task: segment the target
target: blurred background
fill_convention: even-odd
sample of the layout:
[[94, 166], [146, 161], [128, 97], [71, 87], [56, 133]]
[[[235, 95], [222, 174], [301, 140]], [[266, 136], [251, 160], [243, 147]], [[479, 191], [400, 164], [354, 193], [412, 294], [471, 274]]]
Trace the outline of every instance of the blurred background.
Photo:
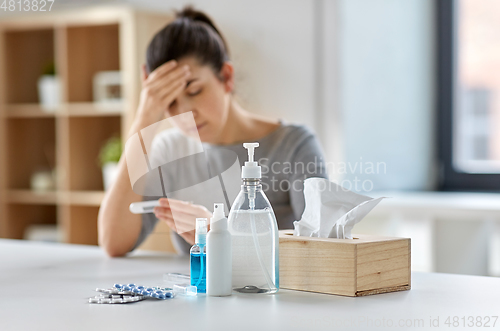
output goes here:
[[257, 0], [168, 1], [150, 0], [110, 1], [56, 0], [47, 2], [44, 13], [41, 6], [21, 7], [16, 3], [0, 8], [0, 172], [0, 233], [1, 237], [89, 244], [97, 244], [96, 217], [107, 181], [121, 150], [121, 141], [134, 115], [140, 89], [139, 65], [144, 62], [145, 48], [152, 36], [172, 18], [172, 11], [190, 3], [211, 15], [227, 39], [236, 71], [236, 92], [244, 107], [254, 112], [308, 126], [316, 132], [325, 151], [330, 177], [349, 189], [375, 197], [388, 196], [353, 232], [412, 237], [412, 270], [500, 276], [500, 22], [500, 2], [493, 0]]

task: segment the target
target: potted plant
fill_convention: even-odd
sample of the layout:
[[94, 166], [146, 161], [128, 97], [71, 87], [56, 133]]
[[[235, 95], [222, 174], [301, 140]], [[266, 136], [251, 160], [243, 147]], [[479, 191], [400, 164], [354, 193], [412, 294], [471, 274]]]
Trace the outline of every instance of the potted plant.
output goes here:
[[56, 75], [54, 62], [49, 62], [43, 69], [42, 74], [38, 80], [38, 88], [39, 98], [42, 110], [51, 112], [56, 110], [60, 103], [60, 81]]
[[121, 139], [117, 137], [113, 137], [106, 141], [106, 142], [102, 147], [99, 154], [99, 161], [102, 168], [104, 189], [107, 190], [112, 184], [117, 175], [118, 169], [118, 162], [121, 156], [122, 150], [122, 146]]

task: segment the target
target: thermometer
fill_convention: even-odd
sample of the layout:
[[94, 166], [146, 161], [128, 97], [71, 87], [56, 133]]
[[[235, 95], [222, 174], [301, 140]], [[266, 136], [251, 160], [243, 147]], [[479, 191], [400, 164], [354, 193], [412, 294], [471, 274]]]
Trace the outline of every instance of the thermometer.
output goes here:
[[129, 209], [131, 213], [137, 214], [152, 213], [155, 206], [160, 206], [160, 204], [159, 200], [151, 200], [153, 201], [149, 201], [135, 202], [130, 204]]

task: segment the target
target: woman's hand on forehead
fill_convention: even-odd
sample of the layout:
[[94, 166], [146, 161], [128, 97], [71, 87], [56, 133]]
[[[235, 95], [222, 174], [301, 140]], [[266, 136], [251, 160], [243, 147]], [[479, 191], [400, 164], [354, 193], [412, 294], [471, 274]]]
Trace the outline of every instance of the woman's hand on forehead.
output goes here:
[[188, 65], [179, 66], [177, 61], [173, 60], [163, 64], [148, 75], [147, 75], [145, 66], [142, 66], [143, 75], [142, 80], [142, 88], [137, 116], [137, 120], [147, 126], [155, 123], [163, 117], [165, 112], [179, 95], [185, 88], [187, 80], [191, 73]]

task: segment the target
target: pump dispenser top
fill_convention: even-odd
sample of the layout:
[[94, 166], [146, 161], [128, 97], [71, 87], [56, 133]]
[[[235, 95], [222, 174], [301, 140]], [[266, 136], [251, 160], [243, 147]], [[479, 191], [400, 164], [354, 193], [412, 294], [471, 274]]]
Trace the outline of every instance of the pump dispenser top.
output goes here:
[[254, 151], [256, 147], [260, 147], [258, 142], [253, 142], [255, 143], [244, 143], [243, 145], [248, 151], [248, 161], [246, 161], [244, 166], [242, 168], [242, 178], [256, 178], [260, 179], [261, 177], [261, 166], [259, 166], [257, 162], [254, 161]]

